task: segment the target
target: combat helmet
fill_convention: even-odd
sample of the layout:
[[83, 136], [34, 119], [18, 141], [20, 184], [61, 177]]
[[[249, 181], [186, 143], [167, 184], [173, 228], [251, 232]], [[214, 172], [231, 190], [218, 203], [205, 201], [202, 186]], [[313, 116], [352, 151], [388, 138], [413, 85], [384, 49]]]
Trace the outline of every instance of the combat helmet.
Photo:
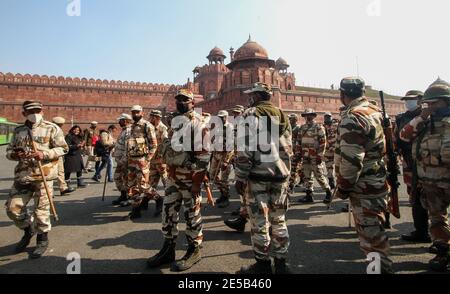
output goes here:
[[358, 77], [347, 77], [343, 79], [342, 80], [340, 84], [340, 91], [341, 91], [345, 94], [351, 97], [359, 97], [363, 95], [365, 91], [365, 84], [364, 80]]
[[434, 82], [433, 82], [425, 92], [422, 102], [425, 103], [431, 102], [435, 102], [440, 99], [450, 99], [450, 84], [442, 79], [438, 78], [439, 79]]
[[313, 115], [317, 116], [317, 114], [315, 110], [311, 108], [307, 108], [301, 115], [303, 117], [307, 116], [308, 115]]

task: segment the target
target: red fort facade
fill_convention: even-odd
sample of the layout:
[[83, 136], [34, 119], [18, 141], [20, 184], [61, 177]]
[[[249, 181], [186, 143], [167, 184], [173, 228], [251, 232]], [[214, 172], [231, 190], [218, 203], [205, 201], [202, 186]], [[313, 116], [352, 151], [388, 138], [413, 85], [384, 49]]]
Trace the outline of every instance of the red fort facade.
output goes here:
[[[230, 63], [224, 64], [227, 57], [222, 50], [216, 47], [212, 49], [207, 57], [209, 63], [203, 66], [198, 66], [193, 70], [194, 78], [183, 85], [173, 85], [87, 79], [47, 76], [13, 74], [0, 72], [0, 116], [14, 122], [23, 122], [21, 106], [24, 100], [40, 100], [44, 105], [45, 118], [49, 119], [55, 116], [65, 117], [69, 125], [73, 123], [86, 128], [91, 120], [97, 120], [101, 126], [112, 124], [121, 113], [128, 113], [132, 105], [141, 104], [147, 113], [152, 109], [158, 109], [164, 112], [175, 110], [174, 97], [179, 88], [188, 88], [196, 94], [196, 106], [207, 112], [214, 114], [223, 109], [227, 110], [235, 105], [247, 105], [247, 96], [242, 93], [258, 81], [273, 85], [274, 93], [272, 102], [287, 112], [299, 114], [306, 108], [314, 108], [319, 114], [330, 112], [337, 115], [340, 106], [339, 91], [331, 89], [313, 88], [296, 86], [295, 74], [288, 72], [289, 65], [282, 57], [275, 61], [269, 58], [267, 51], [256, 42], [250, 39], [237, 50], [230, 49], [229, 55]], [[403, 104], [398, 97], [386, 95], [388, 114], [396, 114], [403, 111]], [[366, 93], [369, 98], [378, 101], [378, 92], [367, 86]]]

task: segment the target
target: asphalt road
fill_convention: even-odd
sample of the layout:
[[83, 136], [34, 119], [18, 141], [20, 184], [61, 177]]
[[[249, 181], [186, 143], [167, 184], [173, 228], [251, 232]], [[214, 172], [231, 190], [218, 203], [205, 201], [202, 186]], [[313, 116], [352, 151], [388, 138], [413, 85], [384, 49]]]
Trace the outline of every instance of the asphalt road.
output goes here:
[[[129, 209], [115, 207], [110, 204], [118, 195], [113, 184], [108, 184], [105, 203], [101, 201], [102, 185], [89, 180], [89, 175], [85, 175], [90, 184], [87, 188], [77, 191], [69, 196], [59, 197], [59, 191], [55, 192], [55, 199], [60, 221], [53, 228], [50, 234], [50, 247], [45, 256], [38, 260], [28, 260], [28, 254], [33, 248], [35, 243], [34, 238], [27, 252], [20, 254], [14, 254], [14, 244], [22, 237], [22, 232], [15, 227], [2, 209], [0, 213], [0, 273], [54, 273], [65, 274], [70, 261], [66, 257], [71, 253], [77, 253], [81, 258], [81, 273], [89, 274], [106, 273], [148, 273], [152, 274], [172, 273], [169, 266], [154, 270], [146, 269], [145, 262], [147, 258], [157, 253], [163, 242], [159, 218], [153, 218], [154, 203], [151, 202], [149, 211], [143, 213], [143, 218], [134, 222], [121, 220], [128, 213]], [[364, 255], [359, 249], [354, 229], [348, 228], [348, 214], [338, 212], [345, 203], [338, 200], [334, 205], [335, 210], [328, 211], [320, 201], [312, 205], [296, 205], [295, 201], [304, 194], [297, 192], [287, 216], [291, 243], [289, 253], [289, 261], [294, 271], [300, 274], [360, 274], [366, 272], [366, 264]], [[236, 233], [226, 227], [222, 222], [240, 204], [234, 193], [232, 204], [228, 209], [211, 208], [205, 204], [201, 211], [204, 217], [204, 233], [205, 239], [202, 250], [203, 260], [186, 273], [233, 273], [242, 266], [253, 263], [248, 225], [245, 233]], [[393, 229], [389, 231], [395, 270], [401, 274], [428, 273], [427, 261], [433, 256], [427, 253], [428, 244], [408, 244], [399, 239], [400, 234], [409, 232], [412, 228], [411, 212], [405, 191], [402, 186], [401, 197], [402, 220], [392, 219]], [[5, 147], [0, 147], [0, 204], [3, 209], [12, 182], [14, 163], [5, 159]], [[181, 219], [180, 224], [181, 232], [177, 246], [177, 257], [181, 259], [186, 248], [186, 243], [183, 231], [185, 226]], [[317, 192], [317, 200], [323, 200], [323, 193]]]

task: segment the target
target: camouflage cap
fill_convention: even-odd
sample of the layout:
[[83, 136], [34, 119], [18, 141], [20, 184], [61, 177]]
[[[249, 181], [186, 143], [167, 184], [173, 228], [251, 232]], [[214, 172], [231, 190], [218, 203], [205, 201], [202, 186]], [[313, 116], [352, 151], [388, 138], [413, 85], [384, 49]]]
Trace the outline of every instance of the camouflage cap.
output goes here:
[[243, 113], [245, 111], [245, 107], [241, 105], [238, 105], [234, 106], [231, 110], [232, 112], [239, 113]]
[[435, 102], [440, 99], [445, 99], [450, 98], [450, 83], [440, 79], [440, 78], [436, 81], [425, 91], [424, 96], [422, 101], [425, 103], [428, 102]]
[[58, 125], [61, 125], [65, 123], [67, 121], [62, 117], [54, 117], [53, 119], [52, 117], [52, 122]]
[[202, 112], [202, 116], [205, 117], [211, 117], [211, 114], [206, 112]]
[[258, 92], [262, 92], [267, 93], [271, 95], [273, 94], [272, 89], [273, 88], [269, 85], [264, 83], [255, 83], [252, 87], [252, 88], [246, 91], [244, 91], [244, 94], [248, 94]]
[[131, 121], [132, 119], [132, 118], [129, 114], [123, 113], [117, 118], [118, 121], [122, 120], [126, 120]]
[[421, 99], [424, 95], [425, 94], [421, 91], [415, 90], [411, 90], [406, 93], [404, 97], [401, 98], [401, 100], [416, 100]]
[[42, 103], [38, 101], [25, 101], [23, 104], [23, 110], [27, 110], [38, 109], [42, 109]]
[[289, 119], [293, 119], [298, 120], [298, 116], [295, 114], [289, 114], [288, 118], [289, 116]]
[[315, 110], [310, 108], [308, 108], [302, 113], [302, 117], [304, 117], [308, 115], [316, 115], [317, 117], [317, 114]]
[[153, 110], [150, 112], [150, 116], [162, 117], [162, 112], [159, 110]]
[[365, 88], [365, 84], [364, 80], [358, 77], [347, 77], [343, 79], [342, 80], [340, 84], [340, 91], [341, 91], [345, 94], [347, 94], [353, 96], [362, 95], [364, 92]]
[[93, 121], [92, 120], [91, 125], [97, 125], [99, 123], [97, 121]]
[[185, 89], [180, 89], [177, 93], [175, 97], [176, 98], [181, 96], [184, 97], [188, 98], [188, 101], [194, 100], [194, 95], [191, 90]]
[[325, 117], [329, 116], [327, 117], [332, 117], [332, 114], [330, 112], [326, 112], [324, 115]]
[[134, 111], [139, 111], [139, 112], [143, 111], [143, 107], [139, 105], [134, 105], [131, 109], [132, 113]]
[[229, 113], [225, 110], [221, 110], [219, 111], [217, 116], [220, 117], [224, 117], [229, 116]]

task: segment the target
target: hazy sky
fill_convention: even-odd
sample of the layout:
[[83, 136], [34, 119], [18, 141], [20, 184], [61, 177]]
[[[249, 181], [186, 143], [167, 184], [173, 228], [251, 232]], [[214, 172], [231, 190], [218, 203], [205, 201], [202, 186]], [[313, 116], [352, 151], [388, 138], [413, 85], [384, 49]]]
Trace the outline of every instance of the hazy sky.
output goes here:
[[[103, 0], [0, 0], [0, 72], [56, 75], [93, 78], [182, 84], [190, 77], [195, 66], [205, 64], [209, 50], [217, 45], [227, 53], [230, 47], [238, 48], [248, 39], [248, 34], [267, 49], [271, 58], [276, 59], [281, 56], [289, 62], [299, 85], [328, 87], [339, 82], [343, 76], [356, 75], [358, 58], [360, 75], [369, 83], [390, 93], [401, 95], [409, 89], [415, 88], [423, 90], [440, 75], [444, 79], [450, 79], [449, 0], [307, 0]], [[68, 16], [66, 9], [68, 5], [78, 1], [81, 5], [80, 16]]]

